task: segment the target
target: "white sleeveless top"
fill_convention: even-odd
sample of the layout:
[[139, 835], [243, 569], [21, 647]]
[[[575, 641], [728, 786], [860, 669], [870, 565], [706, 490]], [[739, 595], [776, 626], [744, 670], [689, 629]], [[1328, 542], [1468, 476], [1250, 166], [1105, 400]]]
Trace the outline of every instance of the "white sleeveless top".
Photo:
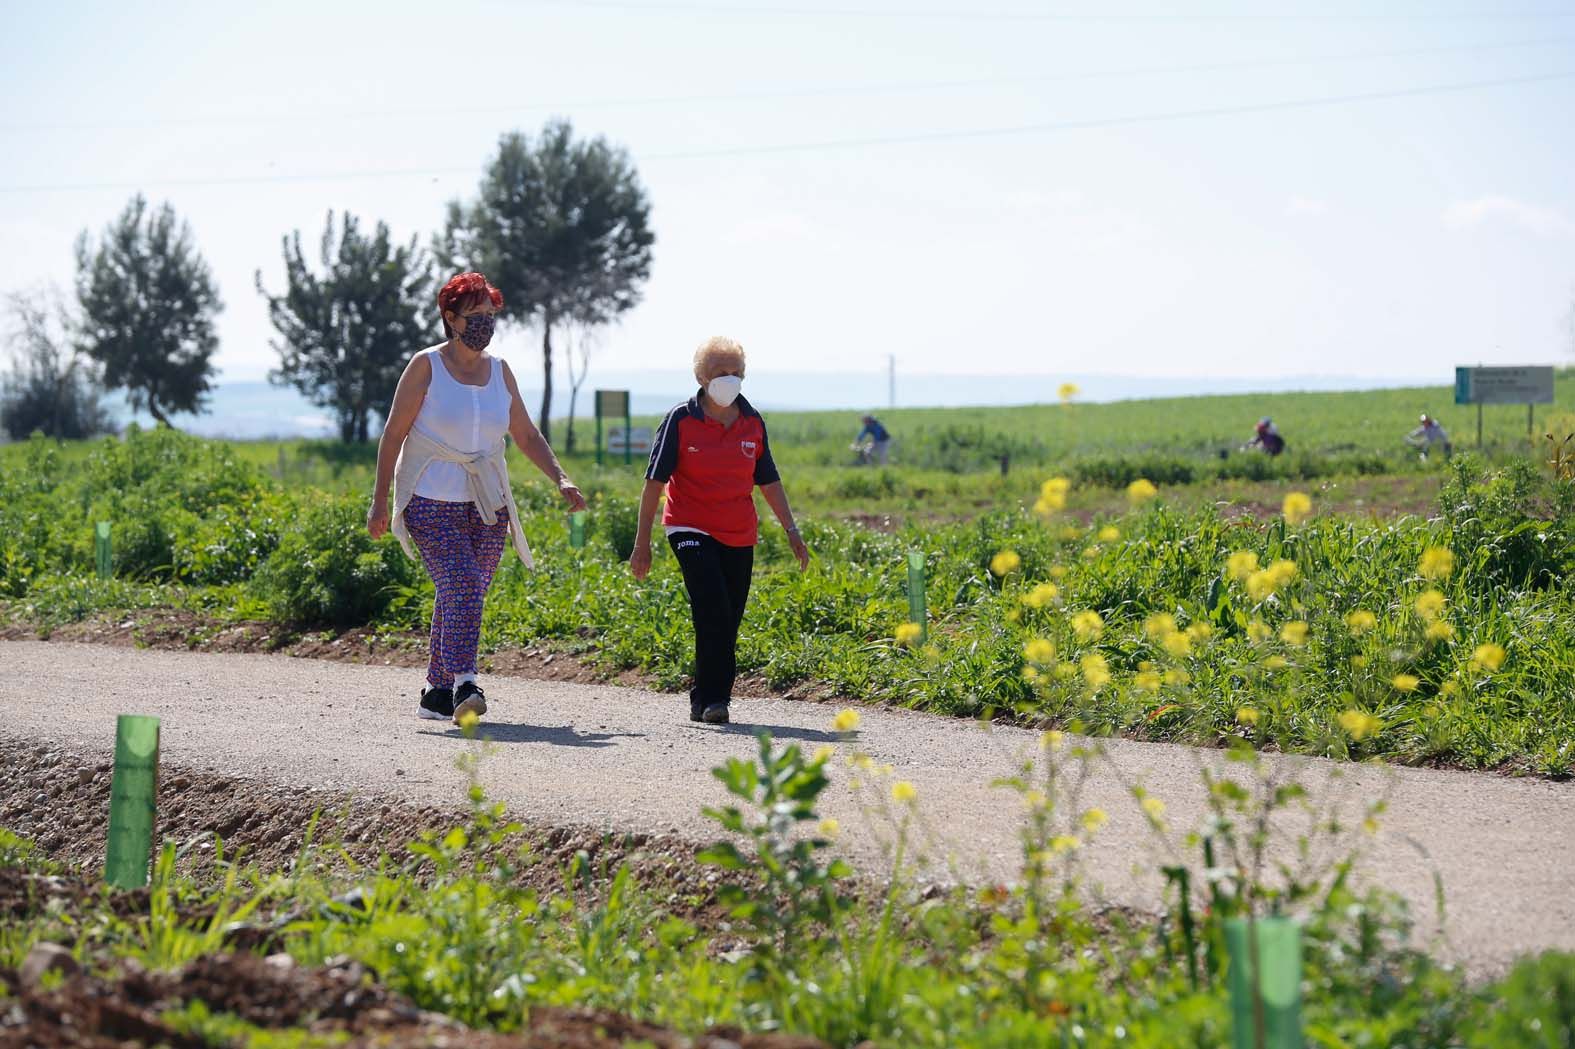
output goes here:
[[[413, 425], [414, 429], [461, 452], [478, 453], [486, 451], [507, 434], [511, 401], [499, 361], [493, 357], [489, 362], [491, 369], [488, 381], [483, 387], [460, 383], [448, 370], [439, 346], [424, 351], [432, 368], [429, 387]], [[471, 502], [472, 498], [465, 469], [458, 464], [435, 460], [430, 462], [416, 483], [413, 494], [434, 500], [453, 502]]]

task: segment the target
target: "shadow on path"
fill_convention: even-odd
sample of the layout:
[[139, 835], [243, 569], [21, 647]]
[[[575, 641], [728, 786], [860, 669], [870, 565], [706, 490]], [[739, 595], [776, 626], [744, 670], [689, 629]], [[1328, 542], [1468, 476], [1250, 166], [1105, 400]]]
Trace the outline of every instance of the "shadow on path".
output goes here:
[[[492, 722], [484, 722], [476, 727], [475, 737], [482, 742], [509, 743], [537, 743], [569, 747], [603, 748], [613, 746], [615, 740], [622, 738], [643, 738], [646, 734], [635, 732], [581, 732], [570, 726], [548, 726]], [[464, 732], [456, 726], [443, 731], [429, 731], [422, 734], [462, 740], [466, 738]]]

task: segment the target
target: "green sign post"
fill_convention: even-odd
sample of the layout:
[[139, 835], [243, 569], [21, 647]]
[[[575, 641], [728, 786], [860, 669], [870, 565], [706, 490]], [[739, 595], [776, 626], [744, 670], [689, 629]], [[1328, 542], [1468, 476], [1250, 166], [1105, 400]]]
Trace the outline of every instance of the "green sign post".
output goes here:
[[156, 804], [160, 724], [158, 718], [121, 714], [117, 720], [115, 756], [112, 776], [105, 876], [108, 884], [125, 889], [142, 887], [148, 883]]
[[632, 422], [629, 391], [605, 390], [596, 390], [594, 397], [596, 428], [596, 459], [598, 466], [604, 463], [605, 444], [603, 426], [603, 419], [617, 419], [620, 415], [624, 421], [624, 431], [625, 435], [624, 456], [626, 466], [632, 462], [632, 447], [629, 439], [632, 429]]
[[921, 627], [920, 643], [927, 643], [928, 635], [927, 629], [926, 584], [925, 556], [922, 551], [910, 551], [908, 555], [907, 592], [909, 607], [909, 620]]
[[101, 579], [107, 579], [111, 577], [113, 571], [111, 538], [111, 523], [106, 521], [97, 522], [95, 533], [95, 550], [96, 576]]
[[1301, 1000], [1302, 957], [1299, 924], [1288, 918], [1268, 917], [1252, 919], [1227, 919], [1224, 930], [1229, 961], [1228, 983], [1232, 1018], [1232, 1049], [1304, 1049], [1300, 1012]]

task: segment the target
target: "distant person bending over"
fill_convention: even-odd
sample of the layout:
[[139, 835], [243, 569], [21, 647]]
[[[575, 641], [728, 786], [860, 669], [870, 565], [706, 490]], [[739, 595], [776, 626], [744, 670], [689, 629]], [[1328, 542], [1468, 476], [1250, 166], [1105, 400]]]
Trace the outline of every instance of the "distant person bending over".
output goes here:
[[1254, 438], [1243, 446], [1243, 450], [1260, 449], [1270, 456], [1277, 456], [1285, 450], [1285, 440], [1275, 426], [1271, 418], [1263, 417], [1257, 424]]
[[872, 415], [867, 414], [862, 417], [863, 428], [855, 439], [855, 447], [862, 446], [866, 438], [871, 440], [868, 457], [883, 465], [887, 465], [891, 440], [889, 433], [883, 425]]
[[729, 722], [731, 694], [736, 674], [736, 645], [750, 587], [759, 523], [752, 492], [756, 485], [781, 524], [801, 568], [807, 567], [809, 552], [797, 528], [769, 446], [763, 417], [739, 394], [745, 370], [745, 352], [737, 342], [717, 336], [696, 351], [693, 364], [700, 391], [668, 412], [654, 439], [639, 511], [635, 544], [628, 564], [636, 580], [644, 580], [652, 565], [651, 536], [657, 507], [665, 491], [664, 529], [683, 576], [690, 603], [695, 637], [693, 688], [690, 693], [690, 720], [722, 725]]
[[1446, 460], [1452, 458], [1452, 444], [1446, 431], [1436, 420], [1424, 412], [1420, 416], [1420, 425], [1405, 438], [1410, 445], [1421, 449], [1421, 457], [1425, 460], [1435, 444], [1441, 444]]
[[[558, 488], [572, 510], [583, 510], [586, 503], [529, 417], [508, 364], [486, 353], [503, 299], [479, 272], [457, 274], [438, 292], [438, 303], [447, 341], [414, 354], [398, 383], [379, 444], [374, 499], [368, 514], [368, 531], [379, 538], [391, 529], [409, 556], [419, 556], [435, 585], [427, 686], [422, 691], [416, 714], [424, 719], [461, 721], [467, 714], [484, 715], [488, 709], [476, 667], [484, 597], [509, 539], [526, 567], [533, 560], [522, 530], [507, 474], [504, 435], [512, 435], [519, 448]], [[388, 503], [391, 483], [396, 501], [392, 513]]]

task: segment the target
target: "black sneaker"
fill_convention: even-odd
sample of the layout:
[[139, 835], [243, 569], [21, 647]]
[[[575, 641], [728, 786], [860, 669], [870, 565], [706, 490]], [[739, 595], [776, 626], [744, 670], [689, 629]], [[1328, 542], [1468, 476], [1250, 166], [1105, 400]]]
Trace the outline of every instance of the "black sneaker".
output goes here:
[[430, 720], [448, 720], [453, 716], [454, 706], [454, 698], [453, 689], [446, 687], [427, 687], [422, 689], [418, 707], [418, 718]]
[[720, 703], [706, 706], [701, 715], [701, 719], [704, 723], [713, 724], [729, 724], [729, 705]]
[[467, 681], [459, 685], [455, 693], [452, 714], [453, 721], [457, 724], [461, 723], [466, 715], [473, 714], [478, 718], [486, 713], [488, 708], [483, 690], [472, 681]]

